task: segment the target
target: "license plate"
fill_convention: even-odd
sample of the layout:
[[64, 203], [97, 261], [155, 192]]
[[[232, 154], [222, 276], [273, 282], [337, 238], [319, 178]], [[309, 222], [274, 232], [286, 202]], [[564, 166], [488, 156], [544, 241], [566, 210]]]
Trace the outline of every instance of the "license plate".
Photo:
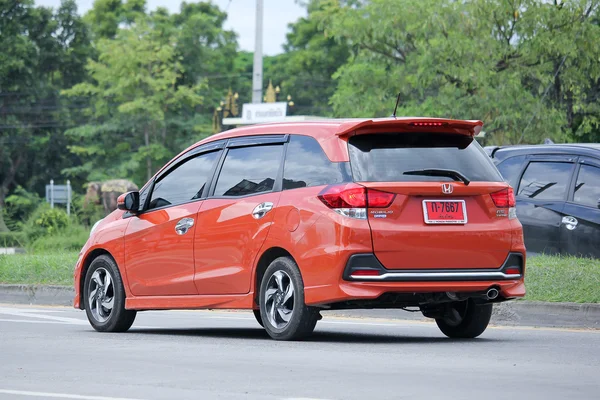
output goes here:
[[467, 220], [466, 205], [464, 200], [423, 200], [424, 219], [426, 224], [466, 224]]

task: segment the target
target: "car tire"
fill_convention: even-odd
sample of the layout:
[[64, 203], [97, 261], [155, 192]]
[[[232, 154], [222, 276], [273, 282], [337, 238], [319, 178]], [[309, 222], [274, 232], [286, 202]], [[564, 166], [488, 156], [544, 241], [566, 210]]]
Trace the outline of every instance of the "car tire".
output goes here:
[[256, 320], [261, 327], [264, 327], [264, 323], [263, 323], [261, 315], [260, 310], [254, 310], [253, 308], [253, 313], [255, 317]]
[[459, 338], [464, 339], [477, 337], [485, 331], [491, 318], [493, 305], [491, 303], [483, 304], [477, 304], [471, 299], [468, 300], [450, 303], [444, 317], [436, 318], [436, 322], [440, 330], [449, 338]]
[[114, 260], [109, 255], [101, 255], [94, 259], [87, 271], [84, 282], [83, 293], [83, 300], [88, 320], [95, 330], [101, 332], [126, 332], [132, 325], [136, 316], [136, 310], [125, 310], [125, 293], [123, 284], [119, 270]]
[[278, 340], [301, 340], [312, 333], [319, 318], [319, 313], [317, 309], [307, 306], [304, 299], [304, 284], [298, 266], [290, 257], [279, 257], [270, 264], [265, 273], [261, 282], [259, 296], [260, 312], [264, 327], [271, 338]]

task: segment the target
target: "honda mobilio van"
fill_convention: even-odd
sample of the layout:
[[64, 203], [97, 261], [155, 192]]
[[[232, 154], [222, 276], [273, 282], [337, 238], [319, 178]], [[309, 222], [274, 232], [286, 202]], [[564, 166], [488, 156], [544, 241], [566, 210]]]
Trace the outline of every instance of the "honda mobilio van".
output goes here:
[[435, 321], [444, 334], [453, 338], [474, 338], [485, 331], [495, 303], [524, 296], [525, 250], [521, 225], [516, 216], [513, 189], [505, 182], [492, 162], [474, 138], [480, 131], [483, 122], [424, 118], [387, 118], [267, 124], [241, 128], [214, 135], [186, 149], [163, 167], [140, 191], [120, 195], [117, 210], [95, 224], [75, 267], [75, 308], [84, 309], [93, 328], [103, 332], [127, 331], [132, 325], [138, 310], [182, 309], [249, 309], [273, 339], [292, 340], [310, 335], [324, 310], [379, 308], [416, 309]]

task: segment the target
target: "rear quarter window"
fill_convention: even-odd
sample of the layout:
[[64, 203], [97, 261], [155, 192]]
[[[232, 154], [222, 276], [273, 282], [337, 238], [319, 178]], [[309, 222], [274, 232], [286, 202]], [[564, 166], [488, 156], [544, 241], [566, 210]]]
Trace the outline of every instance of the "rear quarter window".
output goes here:
[[317, 141], [312, 137], [297, 135], [292, 135], [288, 147], [284, 167], [283, 186], [283, 190], [347, 182], [352, 180], [348, 162], [341, 162], [335, 163], [330, 161]]
[[462, 135], [439, 133], [391, 133], [389, 134], [368, 134], [351, 137], [349, 141], [349, 150], [352, 172], [355, 181], [393, 182], [428, 181], [453, 181], [450, 177], [405, 175], [403, 172], [426, 169], [447, 169], [458, 171], [472, 181], [479, 181], [500, 182], [504, 180], [487, 154], [473, 138]]

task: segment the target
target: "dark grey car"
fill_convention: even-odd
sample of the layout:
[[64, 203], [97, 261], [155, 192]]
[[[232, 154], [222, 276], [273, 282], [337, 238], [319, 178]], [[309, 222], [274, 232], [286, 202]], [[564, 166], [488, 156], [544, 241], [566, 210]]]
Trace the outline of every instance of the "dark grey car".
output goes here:
[[523, 226], [525, 243], [529, 252], [552, 254], [567, 254], [600, 258], [600, 144], [554, 144], [546, 145], [517, 146], [486, 148], [501, 173], [515, 190], [517, 202], [517, 215]]

